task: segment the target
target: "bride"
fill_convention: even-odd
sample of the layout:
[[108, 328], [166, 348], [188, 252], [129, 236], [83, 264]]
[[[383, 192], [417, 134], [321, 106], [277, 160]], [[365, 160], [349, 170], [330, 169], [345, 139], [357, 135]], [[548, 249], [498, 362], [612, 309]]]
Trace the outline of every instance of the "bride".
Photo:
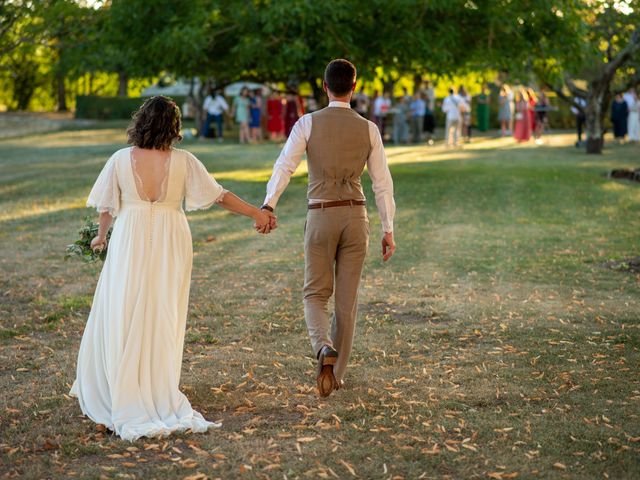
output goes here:
[[180, 140], [181, 114], [175, 102], [165, 97], [157, 96], [146, 101], [135, 114], [127, 132], [131, 147], [119, 150], [108, 160], [90, 193], [87, 204], [100, 211], [99, 232], [90, 245], [95, 249], [106, 248], [106, 236], [114, 217], [117, 217], [109, 243], [107, 256], [98, 281], [92, 306], [79, 351], [76, 378], [70, 393], [77, 396], [82, 412], [97, 423], [103, 424], [124, 439], [133, 440], [143, 436], [158, 436], [189, 429], [197, 433], [221, 425], [206, 420], [192, 408], [179, 386], [192, 263], [191, 235], [184, 210], [205, 209], [215, 204], [233, 212], [252, 217], [259, 232], [268, 233], [276, 225], [271, 213], [250, 205], [224, 189], [210, 176], [202, 163], [187, 151], [173, 148], [173, 143]]

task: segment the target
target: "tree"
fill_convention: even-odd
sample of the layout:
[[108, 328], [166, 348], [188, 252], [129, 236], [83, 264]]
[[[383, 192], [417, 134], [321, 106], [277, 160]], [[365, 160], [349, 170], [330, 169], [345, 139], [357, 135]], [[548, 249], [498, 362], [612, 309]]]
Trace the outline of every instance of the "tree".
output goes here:
[[[564, 100], [573, 105], [585, 114], [586, 120], [587, 143], [586, 148], [587, 153], [602, 153], [604, 138], [604, 119], [608, 112], [616, 77], [621, 73], [629, 78], [629, 83], [633, 85], [634, 75], [624, 71], [624, 67], [637, 60], [640, 50], [640, 11], [632, 8], [631, 2], [620, 1], [616, 2], [591, 2], [585, 1], [574, 11], [579, 15], [581, 22], [575, 26], [575, 36], [582, 40], [580, 48], [558, 55], [551, 61], [540, 58], [535, 61], [535, 70], [539, 78]], [[574, 101], [572, 97], [585, 99], [587, 104], [584, 108]], [[578, 86], [578, 79], [586, 81], [586, 89]]]

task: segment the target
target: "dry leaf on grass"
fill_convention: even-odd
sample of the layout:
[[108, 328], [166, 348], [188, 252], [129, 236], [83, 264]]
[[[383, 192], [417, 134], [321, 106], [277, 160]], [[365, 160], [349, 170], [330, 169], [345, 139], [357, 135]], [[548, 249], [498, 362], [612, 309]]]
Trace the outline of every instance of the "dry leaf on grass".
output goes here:
[[357, 476], [355, 471], [353, 467], [342, 459], [340, 459], [339, 462], [340, 463], [347, 469], [352, 476]]

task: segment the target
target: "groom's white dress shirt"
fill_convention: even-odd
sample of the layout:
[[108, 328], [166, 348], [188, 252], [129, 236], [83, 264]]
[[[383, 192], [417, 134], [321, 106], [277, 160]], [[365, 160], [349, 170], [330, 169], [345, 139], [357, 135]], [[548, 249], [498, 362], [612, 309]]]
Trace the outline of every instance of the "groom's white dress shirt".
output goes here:
[[[267, 185], [267, 193], [264, 203], [274, 208], [283, 192], [289, 183], [291, 177], [301, 162], [303, 154], [305, 153], [312, 129], [312, 114], [306, 114], [296, 122], [286, 143], [274, 166], [273, 173]], [[371, 151], [367, 161], [367, 167], [375, 197], [376, 204], [384, 232], [392, 232], [395, 209], [395, 204], [393, 196], [393, 181], [389, 170], [382, 140], [377, 126], [372, 122], [368, 120]], [[327, 107], [350, 108], [350, 104], [345, 102], [331, 101]], [[336, 199], [317, 199], [309, 198], [310, 203], [331, 201]]]

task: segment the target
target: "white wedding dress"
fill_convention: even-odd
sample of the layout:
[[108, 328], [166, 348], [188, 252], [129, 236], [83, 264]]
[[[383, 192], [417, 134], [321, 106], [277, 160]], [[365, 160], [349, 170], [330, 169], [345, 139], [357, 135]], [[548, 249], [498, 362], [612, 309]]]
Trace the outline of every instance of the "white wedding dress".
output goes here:
[[628, 125], [627, 124], [628, 133], [628, 137], [629, 141], [640, 142], [640, 99], [632, 97], [631, 102], [629, 102]]
[[189, 429], [196, 433], [221, 425], [205, 420], [201, 414], [193, 410], [186, 396], [179, 391], [179, 387], [192, 263], [192, 239], [183, 207], [187, 210], [204, 209], [221, 200], [225, 191], [208, 173], [204, 165], [187, 151], [174, 149], [167, 155], [160, 199], [154, 202], [144, 200], [144, 187], [137, 172], [132, 147], [117, 152], [109, 159], [98, 178], [88, 198], [87, 205], [96, 207], [99, 212], [109, 211], [116, 219], [79, 351], [76, 378], [70, 393], [77, 396], [83, 413], [97, 423], [104, 424], [124, 439], [132, 441], [143, 436], [159, 436]]

